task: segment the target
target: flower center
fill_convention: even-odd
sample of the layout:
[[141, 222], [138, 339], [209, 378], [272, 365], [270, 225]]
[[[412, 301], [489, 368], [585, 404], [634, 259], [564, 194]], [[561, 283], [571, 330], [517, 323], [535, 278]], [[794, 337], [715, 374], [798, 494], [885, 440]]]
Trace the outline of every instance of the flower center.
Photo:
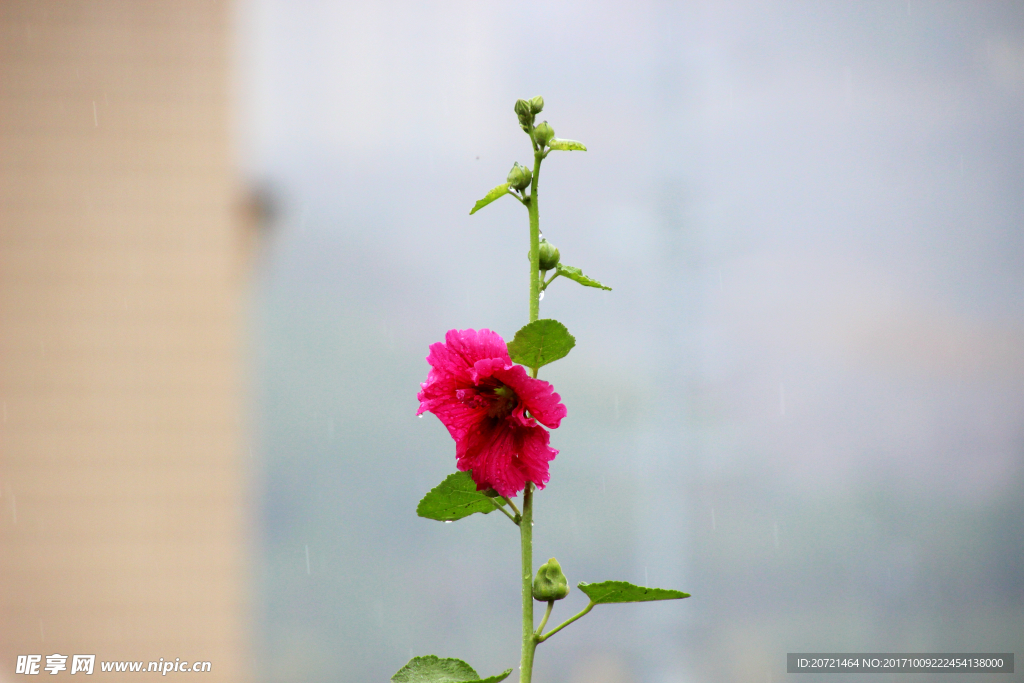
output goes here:
[[518, 404], [518, 398], [512, 389], [504, 385], [499, 385], [493, 389], [493, 399], [488, 409], [488, 417], [502, 419], [506, 417], [515, 409]]

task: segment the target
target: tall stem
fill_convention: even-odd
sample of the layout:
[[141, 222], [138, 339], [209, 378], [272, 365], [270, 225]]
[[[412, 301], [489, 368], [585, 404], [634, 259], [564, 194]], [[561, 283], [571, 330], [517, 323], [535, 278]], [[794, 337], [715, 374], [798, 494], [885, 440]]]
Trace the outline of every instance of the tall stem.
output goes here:
[[539, 243], [540, 239], [538, 197], [539, 172], [543, 156], [541, 151], [535, 151], [535, 162], [533, 172], [531, 188], [531, 195], [529, 204], [530, 238], [530, 322], [535, 322], [539, 318], [540, 284], [539, 261]]
[[520, 675], [520, 683], [530, 683], [532, 676], [532, 668], [535, 648], [537, 643], [534, 631], [534, 623], [532, 581], [533, 576], [532, 565], [533, 491], [533, 483], [527, 482], [524, 494], [522, 518], [520, 524], [521, 535], [522, 601], [522, 622], [523, 633]]
[[[530, 683], [532, 678], [532, 669], [537, 640], [534, 630], [534, 609], [532, 585], [533, 574], [532, 557], [533, 497], [533, 483], [527, 482], [524, 493], [522, 517], [520, 522], [521, 540], [522, 600], [522, 643], [520, 673], [520, 683]], [[539, 245], [540, 237], [538, 203], [538, 189], [540, 165], [543, 157], [541, 150], [535, 150], [535, 160], [533, 172], [529, 205], [530, 241], [530, 323], [537, 321], [539, 314], [540, 279], [539, 266]], [[532, 374], [536, 378], [536, 368]]]

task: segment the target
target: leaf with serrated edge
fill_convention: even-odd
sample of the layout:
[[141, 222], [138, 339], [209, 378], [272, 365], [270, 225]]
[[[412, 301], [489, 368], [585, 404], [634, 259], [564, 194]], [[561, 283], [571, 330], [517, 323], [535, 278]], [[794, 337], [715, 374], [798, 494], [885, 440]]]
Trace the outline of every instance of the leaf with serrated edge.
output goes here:
[[575, 344], [575, 339], [561, 322], [550, 319], [541, 319], [522, 327], [507, 346], [512, 361], [532, 368], [539, 368], [566, 356]]
[[477, 201], [474, 207], [470, 212], [470, 216], [480, 209], [501, 197], [510, 192], [509, 187], [509, 182], [496, 187], [489, 191], [485, 197]]
[[511, 674], [512, 670], [507, 670], [501, 674], [484, 679], [480, 679], [476, 671], [464, 661], [453, 658], [442, 659], [433, 655], [412, 658], [391, 679], [392, 683], [497, 683], [503, 680]]
[[599, 282], [583, 274], [580, 268], [564, 265], [560, 263], [556, 265], [556, 272], [562, 276], [575, 281], [585, 286], [599, 288], [608, 291], [612, 291], [611, 287], [606, 286]]
[[440, 521], [451, 521], [461, 519], [478, 512], [487, 514], [495, 510], [498, 505], [504, 506], [507, 502], [502, 496], [489, 497], [482, 491], [477, 491], [475, 483], [468, 472], [457, 472], [449, 476], [436, 487], [426, 494], [416, 508], [419, 516]]
[[512, 673], [512, 669], [508, 669], [500, 674], [480, 680], [472, 683], [498, 683], [508, 677]]
[[562, 139], [551, 139], [548, 143], [548, 147], [555, 150], [576, 151], [587, 151], [586, 145], [578, 141]]
[[637, 602], [679, 599], [690, 597], [688, 593], [676, 590], [644, 587], [621, 581], [607, 581], [599, 583], [579, 583], [578, 588], [591, 599], [594, 604]]

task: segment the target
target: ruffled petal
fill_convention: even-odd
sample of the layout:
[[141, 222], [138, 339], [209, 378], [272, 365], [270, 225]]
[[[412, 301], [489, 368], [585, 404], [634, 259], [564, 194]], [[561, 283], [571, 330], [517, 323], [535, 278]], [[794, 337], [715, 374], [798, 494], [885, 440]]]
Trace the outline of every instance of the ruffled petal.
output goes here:
[[472, 406], [455, 401], [438, 406], [433, 412], [447, 429], [452, 437], [458, 444], [469, 436], [472, 431], [483, 421], [488, 419], [486, 407]]
[[484, 359], [476, 361], [469, 373], [474, 383], [478, 383], [482, 380], [489, 378], [508, 368], [514, 367], [510, 360], [498, 358]]
[[526, 486], [526, 474], [518, 462], [515, 433], [506, 420], [486, 420], [461, 443], [457, 444], [458, 468], [463, 471], [470, 470], [479, 490], [493, 488], [504, 496], [513, 496]]
[[518, 365], [514, 365], [507, 369], [496, 370], [493, 376], [500, 381], [514, 390], [522, 404], [537, 421], [552, 429], [559, 427], [561, 421], [567, 414], [567, 409], [560, 401], [560, 395], [554, 392], [553, 386], [545, 381], [529, 377], [523, 367]]
[[465, 330], [451, 330], [447, 332], [445, 344], [449, 352], [461, 358], [465, 368], [471, 367], [476, 361], [486, 359], [501, 359], [511, 364], [506, 343], [497, 333], [487, 329], [476, 330], [469, 329]]
[[520, 435], [519, 452], [519, 460], [522, 464], [527, 480], [531, 481], [539, 488], [544, 488], [549, 480], [549, 462], [555, 458], [559, 451], [550, 447], [549, 442], [550, 436], [548, 431], [540, 426], [518, 430]]
[[428, 377], [428, 384], [434, 376], [450, 376], [454, 377], [465, 373], [470, 366], [462, 356], [449, 349], [444, 343], [438, 342], [429, 346], [430, 352], [426, 359], [432, 368]]
[[549, 433], [541, 427], [517, 427], [506, 420], [486, 420], [469, 431], [465, 439], [457, 443], [457, 467], [463, 471], [471, 471], [479, 490], [493, 488], [503, 496], [512, 497], [525, 488], [527, 481], [531, 482], [543, 489], [549, 480], [549, 463], [559, 452], [549, 446]]

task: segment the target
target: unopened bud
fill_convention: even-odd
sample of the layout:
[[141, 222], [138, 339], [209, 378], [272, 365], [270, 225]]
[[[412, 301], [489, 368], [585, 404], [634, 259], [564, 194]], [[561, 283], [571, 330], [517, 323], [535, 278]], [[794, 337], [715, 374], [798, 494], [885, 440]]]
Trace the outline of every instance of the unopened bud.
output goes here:
[[[553, 244], [542, 238], [539, 243], [539, 270], [544, 271], [553, 269], [558, 265], [560, 257], [559, 250]], [[528, 261], [530, 258], [530, 253], [528, 250], [527, 255]]]
[[522, 166], [515, 162], [507, 177], [507, 181], [509, 185], [517, 190], [522, 191], [529, 186], [532, 180], [532, 173], [530, 168]]
[[543, 97], [539, 96], [534, 97], [529, 100], [530, 109], [534, 115], [538, 114], [542, 112], [544, 106], [544, 102]]
[[546, 146], [551, 139], [554, 138], [554, 131], [545, 120], [544, 122], [534, 128], [534, 133], [537, 144], [541, 147]]
[[546, 240], [542, 239], [539, 244], [539, 269], [544, 271], [554, 269], [559, 262], [560, 257], [559, 250], [552, 244]]
[[522, 99], [517, 99], [514, 110], [518, 117], [520, 124], [524, 126], [529, 126], [533, 120], [533, 113], [530, 101]]
[[540, 567], [533, 584], [533, 596], [536, 600], [544, 602], [564, 599], [569, 592], [567, 580], [559, 564], [555, 558], [550, 558], [548, 562]]

